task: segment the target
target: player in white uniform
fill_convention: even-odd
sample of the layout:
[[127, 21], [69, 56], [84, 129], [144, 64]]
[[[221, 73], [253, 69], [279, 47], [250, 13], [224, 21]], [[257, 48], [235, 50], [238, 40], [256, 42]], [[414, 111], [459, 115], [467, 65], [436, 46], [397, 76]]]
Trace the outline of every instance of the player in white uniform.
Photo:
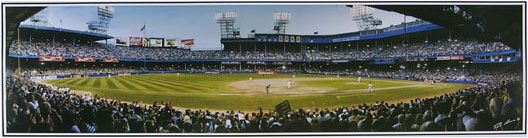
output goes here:
[[108, 74], [108, 78], [111, 78], [111, 74]]
[[361, 77], [358, 77], [357, 81], [359, 82], [357, 83], [361, 83]]
[[373, 86], [371, 82], [369, 82], [368, 87], [368, 92], [373, 92]]
[[289, 80], [287, 84], [287, 88], [290, 89], [292, 84], [291, 80]]
[[249, 80], [249, 82], [252, 82], [252, 77], [250, 77]]

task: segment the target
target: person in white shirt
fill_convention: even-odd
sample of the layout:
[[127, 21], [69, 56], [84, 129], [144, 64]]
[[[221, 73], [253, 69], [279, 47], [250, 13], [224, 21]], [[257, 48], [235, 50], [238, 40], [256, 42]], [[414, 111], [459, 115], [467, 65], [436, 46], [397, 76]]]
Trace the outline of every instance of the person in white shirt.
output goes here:
[[250, 83], [252, 81], [252, 77], [250, 77], [249, 80]]
[[368, 87], [368, 92], [373, 92], [373, 86], [371, 82], [369, 82]]
[[290, 89], [292, 84], [291, 80], [289, 80], [287, 84], [288, 89]]
[[357, 83], [361, 83], [361, 77], [358, 77], [357, 81], [359, 82]]

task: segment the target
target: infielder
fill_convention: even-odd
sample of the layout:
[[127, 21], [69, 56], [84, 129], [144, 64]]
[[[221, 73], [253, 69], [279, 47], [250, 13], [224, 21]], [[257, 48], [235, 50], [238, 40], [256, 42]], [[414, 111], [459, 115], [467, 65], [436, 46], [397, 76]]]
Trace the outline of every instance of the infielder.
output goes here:
[[252, 82], [252, 77], [250, 77], [249, 80], [249, 82]]
[[292, 84], [291, 80], [289, 80], [287, 84], [288, 89], [290, 89]]
[[358, 77], [357, 81], [359, 82], [357, 83], [361, 83], [361, 77]]

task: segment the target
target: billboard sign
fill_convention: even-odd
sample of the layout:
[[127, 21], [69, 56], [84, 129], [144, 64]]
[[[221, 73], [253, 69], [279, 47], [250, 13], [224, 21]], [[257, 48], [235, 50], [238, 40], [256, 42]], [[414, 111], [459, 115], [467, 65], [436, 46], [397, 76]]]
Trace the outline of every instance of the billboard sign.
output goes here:
[[163, 47], [163, 38], [150, 38], [150, 45], [149, 43], [150, 47]]
[[118, 38], [114, 39], [116, 40], [115, 44], [118, 46], [128, 46], [126, 38]]
[[290, 36], [290, 42], [295, 42], [295, 36]]
[[142, 38], [140, 37], [130, 37], [129, 40], [129, 45], [132, 46], [142, 46], [143, 42], [142, 44]]
[[96, 58], [92, 57], [75, 57], [75, 62], [95, 62], [96, 60]]
[[151, 38], [142, 38], [142, 46], [145, 47], [150, 47], [150, 41], [149, 43], [150, 39]]
[[176, 42], [176, 39], [167, 39], [166, 38], [164, 47], [177, 47], [178, 46]]
[[119, 59], [117, 58], [105, 58], [104, 57], [103, 62], [115, 62], [115, 63], [119, 62]]
[[296, 42], [299, 43], [301, 42], [301, 37], [299, 36], [296, 37]]
[[190, 47], [194, 46], [194, 39], [183, 39], [185, 40], [181, 40], [182, 45], [186, 47]]
[[285, 41], [283, 42], [289, 42], [290, 38], [289, 40], [289, 36], [286, 36], [284, 37]]
[[40, 56], [39, 59], [39, 61], [65, 61], [65, 57], [50, 56]]

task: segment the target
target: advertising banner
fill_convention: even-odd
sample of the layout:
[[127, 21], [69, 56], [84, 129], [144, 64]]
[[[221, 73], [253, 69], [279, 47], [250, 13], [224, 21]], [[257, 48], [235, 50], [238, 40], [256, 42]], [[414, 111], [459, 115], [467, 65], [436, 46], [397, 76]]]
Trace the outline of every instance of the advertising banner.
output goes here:
[[301, 37], [299, 36], [296, 37], [296, 42], [299, 43], [301, 42]]
[[163, 38], [150, 38], [150, 47], [162, 47], [163, 45]]
[[115, 44], [116, 42], [116, 46], [128, 46], [127, 41], [127, 39], [125, 38], [117, 38], [114, 40], [116, 40]]
[[40, 56], [39, 59], [39, 61], [65, 61], [65, 57], [48, 56]]
[[75, 57], [75, 62], [95, 62], [96, 60], [96, 58], [90, 57]]
[[280, 35], [279, 35], [278, 39], [279, 37], [279, 42], [283, 42], [283, 37], [284, 36]]
[[176, 39], [166, 39], [164, 47], [177, 47], [178, 46], [176, 42]]
[[115, 62], [115, 63], [119, 62], [119, 59], [117, 58], [105, 58], [104, 57], [103, 62]]
[[295, 36], [290, 36], [290, 42], [295, 42]]
[[185, 40], [181, 40], [182, 45], [186, 47], [190, 47], [194, 46], [194, 39], [183, 39]]
[[289, 42], [290, 38], [289, 40], [289, 36], [284, 36], [284, 42]]
[[130, 37], [129, 40], [129, 45], [132, 46], [141, 46], [143, 45], [142, 40], [142, 38], [140, 37]]
[[142, 46], [145, 47], [150, 47], [150, 41], [149, 43], [150, 39], [151, 38], [142, 38]]

